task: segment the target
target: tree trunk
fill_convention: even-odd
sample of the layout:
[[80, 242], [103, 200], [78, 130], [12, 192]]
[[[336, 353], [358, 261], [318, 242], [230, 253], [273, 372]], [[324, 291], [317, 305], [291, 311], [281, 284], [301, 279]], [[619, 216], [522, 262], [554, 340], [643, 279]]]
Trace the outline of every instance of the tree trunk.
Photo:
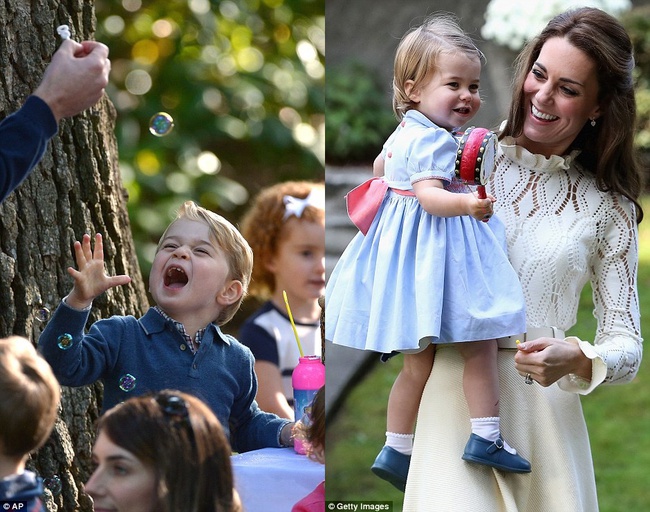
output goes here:
[[[116, 314], [142, 314], [147, 306], [147, 299], [134, 248], [126, 208], [126, 194], [119, 175], [117, 144], [114, 135], [115, 109], [105, 96], [97, 106], [71, 119], [63, 120], [43, 159], [26, 181], [0, 205], [0, 338], [15, 334], [27, 337], [36, 343], [48, 315], [71, 289], [72, 281], [65, 268], [75, 265], [72, 244], [86, 233], [101, 232], [104, 236], [107, 274], [128, 274], [134, 279], [130, 285], [111, 290], [95, 301], [90, 321]], [[71, 26], [74, 40], [92, 39], [95, 27], [94, 4], [89, 0], [4, 0], [0, 5], [0, 118], [5, 117], [20, 107], [28, 95], [35, 89], [50, 58], [60, 41], [55, 28], [62, 23]], [[46, 499], [49, 511], [92, 511], [91, 501], [81, 490], [90, 473], [90, 457], [94, 435], [94, 424], [101, 406], [101, 384], [82, 388], [64, 388], [61, 409], [54, 431], [45, 446], [30, 457], [29, 466], [46, 480]]]

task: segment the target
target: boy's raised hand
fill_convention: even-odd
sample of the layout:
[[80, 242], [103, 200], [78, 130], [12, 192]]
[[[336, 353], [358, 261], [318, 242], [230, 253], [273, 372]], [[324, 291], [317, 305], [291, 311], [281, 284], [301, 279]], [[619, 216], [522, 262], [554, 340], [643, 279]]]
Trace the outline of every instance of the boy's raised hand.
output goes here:
[[82, 242], [75, 241], [74, 248], [78, 271], [70, 266], [67, 270], [74, 280], [74, 287], [66, 299], [66, 303], [71, 307], [77, 309], [84, 309], [91, 305], [94, 298], [98, 296], [110, 288], [130, 283], [131, 279], [128, 275], [107, 276], [104, 269], [104, 259], [102, 235], [98, 233], [95, 236], [95, 243], [94, 250], [91, 250], [91, 237], [87, 234], [83, 235]]

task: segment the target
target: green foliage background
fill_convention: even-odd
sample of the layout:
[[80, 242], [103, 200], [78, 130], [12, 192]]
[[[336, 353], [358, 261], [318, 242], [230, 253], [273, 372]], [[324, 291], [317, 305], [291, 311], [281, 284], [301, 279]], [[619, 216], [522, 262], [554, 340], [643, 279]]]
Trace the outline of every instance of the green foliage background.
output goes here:
[[[155, 1], [133, 0], [96, 0], [97, 27], [96, 38], [109, 46], [112, 65], [108, 93], [117, 110], [117, 135], [122, 176], [129, 195], [128, 207], [139, 259], [146, 282], [156, 242], [175, 211], [183, 201], [190, 199], [237, 222], [251, 196], [264, 186], [287, 179], [307, 179], [320, 180], [324, 179], [324, 0], [175, 0]], [[159, 111], [168, 112], [174, 120], [174, 129], [165, 137], [155, 137], [149, 131], [149, 119]]]
[[363, 63], [351, 61], [345, 65], [336, 67], [327, 67], [327, 111], [326, 134], [327, 163], [331, 165], [346, 165], [372, 162], [379, 152], [385, 139], [395, 128], [397, 120], [387, 103], [388, 96], [379, 83], [377, 78]]
[[638, 120], [638, 128], [635, 144], [645, 153], [646, 163], [650, 162], [650, 6], [635, 8], [623, 16], [622, 20], [632, 40], [635, 50], [636, 75], [637, 83], [636, 93]]

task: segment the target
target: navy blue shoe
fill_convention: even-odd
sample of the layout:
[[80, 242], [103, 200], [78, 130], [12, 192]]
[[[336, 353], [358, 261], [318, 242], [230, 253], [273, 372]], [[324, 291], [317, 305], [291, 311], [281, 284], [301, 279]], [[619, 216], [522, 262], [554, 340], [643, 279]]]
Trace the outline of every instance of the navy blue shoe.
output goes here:
[[372, 472], [381, 478], [387, 481], [402, 492], [405, 492], [406, 481], [410, 464], [411, 456], [403, 454], [388, 446], [384, 446], [376, 458], [371, 468]]
[[472, 433], [466, 445], [462, 459], [467, 461], [489, 466], [508, 472], [521, 473], [527, 473], [531, 472], [531, 464], [525, 459], [517, 454], [512, 454], [504, 449], [504, 440], [500, 437], [493, 442]]

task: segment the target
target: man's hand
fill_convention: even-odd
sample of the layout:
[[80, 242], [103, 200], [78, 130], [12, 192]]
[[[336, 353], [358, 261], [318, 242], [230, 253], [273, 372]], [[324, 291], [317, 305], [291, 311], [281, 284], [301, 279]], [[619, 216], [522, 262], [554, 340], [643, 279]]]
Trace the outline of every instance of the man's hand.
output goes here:
[[93, 41], [86, 41], [78, 43], [69, 39], [63, 41], [60, 47], [54, 54], [50, 63], [45, 71], [42, 81], [34, 93], [48, 104], [57, 122], [64, 117], [71, 117], [96, 104], [102, 96], [106, 87], [111, 66], [108, 57], [109, 50], [104, 44]]

